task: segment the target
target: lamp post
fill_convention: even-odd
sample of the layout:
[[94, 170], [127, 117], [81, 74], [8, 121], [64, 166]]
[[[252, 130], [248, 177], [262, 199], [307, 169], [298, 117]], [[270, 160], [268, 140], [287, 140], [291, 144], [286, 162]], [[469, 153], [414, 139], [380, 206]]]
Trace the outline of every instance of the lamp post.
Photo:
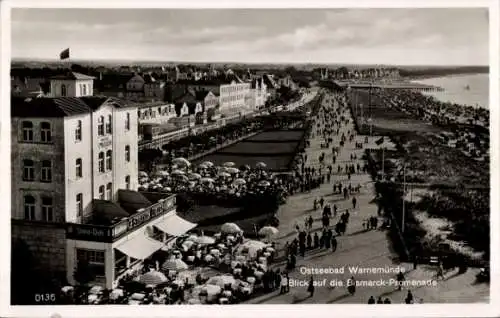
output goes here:
[[404, 164], [403, 169], [403, 193], [402, 212], [402, 217], [401, 232], [404, 233], [405, 227], [405, 204], [406, 186], [406, 164]]

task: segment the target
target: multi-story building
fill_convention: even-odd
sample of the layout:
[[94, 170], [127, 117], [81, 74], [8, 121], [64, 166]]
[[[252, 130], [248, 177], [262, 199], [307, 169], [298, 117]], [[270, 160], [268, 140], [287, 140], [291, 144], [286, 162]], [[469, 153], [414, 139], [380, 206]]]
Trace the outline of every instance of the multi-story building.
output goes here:
[[253, 79], [251, 82], [250, 96], [249, 103], [249, 107], [253, 110], [257, 110], [265, 106], [265, 103], [267, 99], [267, 87], [262, 78], [257, 78], [259, 79]]
[[223, 112], [227, 110], [232, 111], [237, 111], [242, 110], [248, 107], [246, 103], [250, 94], [251, 83], [245, 82], [238, 78], [239, 77], [234, 76], [234, 78], [227, 81], [220, 86], [220, 110]]
[[128, 271], [137, 269], [141, 262], [163, 246], [167, 237], [179, 234], [179, 224], [183, 224], [183, 229], [193, 228], [194, 224], [188, 223], [175, 214], [175, 195], [137, 192], [138, 184], [138, 111], [136, 105], [114, 98], [95, 96], [68, 97], [57, 95], [63, 93], [62, 85], [66, 86], [66, 94], [82, 94], [85, 90], [73, 88], [91, 84], [77, 75], [74, 81], [58, 78], [52, 84], [54, 97], [46, 98], [26, 99], [13, 97], [11, 109], [12, 144], [12, 236], [14, 240], [21, 239], [26, 242], [43, 270], [63, 274], [69, 283], [74, 283], [73, 273], [80, 262], [87, 262], [95, 275], [94, 282], [109, 288], [116, 286], [117, 281]]

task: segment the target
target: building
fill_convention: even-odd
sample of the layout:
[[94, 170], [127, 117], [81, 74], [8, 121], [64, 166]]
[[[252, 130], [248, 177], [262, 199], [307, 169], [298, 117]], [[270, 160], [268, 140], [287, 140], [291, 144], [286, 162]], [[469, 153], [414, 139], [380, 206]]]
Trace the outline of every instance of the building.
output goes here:
[[250, 95], [249, 101], [249, 105], [250, 109], [255, 110], [261, 109], [261, 108], [265, 106], [265, 103], [267, 99], [267, 87], [262, 78], [257, 78], [259, 79], [253, 79], [251, 82], [251, 87], [249, 97]]
[[250, 94], [251, 83], [247, 82], [244, 82], [236, 76], [228, 76], [227, 80], [220, 85], [220, 106], [219, 108], [221, 112], [230, 111], [228, 112], [240, 111], [245, 109], [250, 105], [247, 105], [248, 97]]
[[279, 85], [275, 80], [273, 75], [269, 74], [264, 74], [263, 77], [264, 83], [266, 86], [267, 91], [268, 93], [268, 97], [272, 99], [276, 97], [277, 95], [277, 90], [279, 89]]
[[25, 241], [44, 272], [57, 274], [71, 284], [75, 283], [73, 275], [78, 265], [87, 262], [95, 276], [94, 283], [113, 289], [121, 277], [139, 268], [143, 260], [165, 245], [173, 237], [195, 226], [178, 217], [175, 212], [175, 196], [164, 193], [141, 193], [136, 191], [138, 187], [138, 110], [136, 105], [119, 99], [97, 96], [68, 97], [69, 94], [83, 94], [82, 84], [92, 88], [92, 81], [80, 75], [74, 76], [74, 80], [58, 77], [51, 82], [53, 97], [29, 99], [12, 97], [11, 109], [12, 211], [12, 239]]
[[67, 74], [63, 74], [55, 76], [50, 78], [50, 96], [55, 97], [72, 97], [93, 96], [93, 83], [94, 77], [75, 72], [68, 72]]

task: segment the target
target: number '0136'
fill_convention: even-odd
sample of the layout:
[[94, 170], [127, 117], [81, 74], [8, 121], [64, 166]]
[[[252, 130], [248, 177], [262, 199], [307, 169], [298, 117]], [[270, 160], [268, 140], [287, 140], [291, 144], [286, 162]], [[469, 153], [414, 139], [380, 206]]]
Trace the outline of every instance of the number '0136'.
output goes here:
[[56, 295], [52, 293], [44, 293], [40, 294], [35, 294], [35, 301], [38, 302], [55, 302], [56, 300]]

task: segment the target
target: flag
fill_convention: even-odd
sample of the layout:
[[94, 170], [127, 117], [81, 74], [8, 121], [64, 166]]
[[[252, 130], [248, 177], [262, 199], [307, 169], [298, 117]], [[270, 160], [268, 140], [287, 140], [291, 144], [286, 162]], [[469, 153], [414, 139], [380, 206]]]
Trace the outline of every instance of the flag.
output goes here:
[[70, 49], [68, 48], [64, 50], [60, 53], [60, 59], [62, 60], [70, 58]]
[[381, 146], [379, 145], [383, 144], [384, 140], [384, 137], [381, 137], [381, 138], [375, 141], [376, 145]]

